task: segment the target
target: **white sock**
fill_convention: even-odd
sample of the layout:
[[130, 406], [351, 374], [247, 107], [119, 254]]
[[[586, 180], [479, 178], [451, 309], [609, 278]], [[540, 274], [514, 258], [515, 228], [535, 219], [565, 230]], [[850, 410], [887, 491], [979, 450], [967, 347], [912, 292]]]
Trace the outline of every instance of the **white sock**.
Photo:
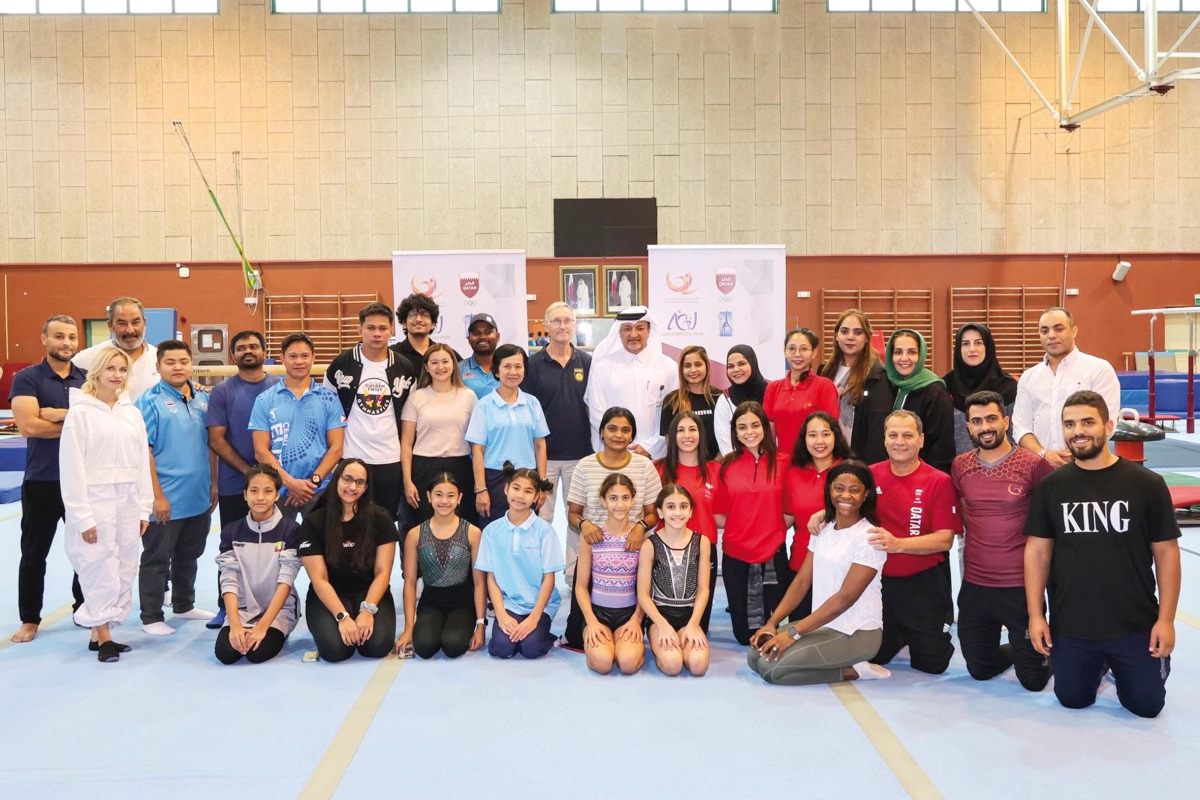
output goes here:
[[172, 614], [175, 618], [187, 620], [208, 620], [213, 618], [217, 615], [213, 612], [198, 608], [193, 608], [192, 610], [185, 612]]
[[170, 635], [175, 633], [175, 629], [168, 625], [163, 621], [151, 623], [142, 625], [143, 632], [148, 634], [157, 636]]
[[875, 680], [888, 678], [892, 675], [889, 669], [865, 661], [854, 664], [852, 667], [858, 675], [860, 680]]

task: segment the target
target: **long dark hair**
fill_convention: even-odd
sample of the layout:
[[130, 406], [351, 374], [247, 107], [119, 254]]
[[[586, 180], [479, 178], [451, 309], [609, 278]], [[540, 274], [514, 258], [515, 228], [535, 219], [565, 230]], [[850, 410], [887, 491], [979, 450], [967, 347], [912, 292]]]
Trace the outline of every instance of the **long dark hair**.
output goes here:
[[842, 462], [830, 469], [826, 477], [824, 492], [824, 507], [825, 519], [827, 523], [834, 522], [836, 518], [836, 512], [831, 496], [831, 488], [836, 478], [844, 474], [849, 474], [855, 477], [864, 485], [865, 495], [860, 511], [861, 516], [866, 519], [874, 525], [878, 525], [876, 485], [873, 474], [866, 464], [858, 460], [850, 459]]
[[728, 468], [746, 452], [746, 448], [737, 436], [736, 429], [738, 420], [747, 414], [753, 414], [759, 418], [763, 427], [763, 442], [760, 448], [759, 458], [767, 461], [766, 477], [769, 483], [775, 478], [777, 447], [774, 436], [771, 435], [770, 421], [761, 404], [755, 401], [747, 401], [738, 405], [733, 413], [730, 424], [732, 451], [723, 459], [720, 469], [720, 478], [724, 480]]
[[665, 457], [658, 462], [662, 472], [662, 479], [663, 485], [676, 483], [679, 463], [679, 448], [677, 442], [677, 430], [681, 422], [685, 419], [690, 419], [696, 423], [699, 433], [699, 439], [697, 449], [698, 464], [703, 480], [705, 466], [710, 459], [707, 451], [707, 447], [704, 424], [693, 411], [683, 411], [676, 414], [669, 424], [667, 431], [667, 451]]
[[679, 388], [668, 394], [664, 401], [664, 406], [668, 407], [673, 414], [692, 410], [690, 394], [683, 373], [684, 361], [691, 355], [697, 355], [704, 360], [705, 368], [705, 375], [700, 394], [712, 405], [721, 394], [711, 387], [711, 366], [706, 349], [699, 345], [689, 345], [680, 353], [678, 368]]
[[814, 411], [807, 417], [800, 430], [792, 456], [792, 465], [796, 467], [808, 467], [814, 462], [806, 447], [806, 437], [810, 423], [814, 420], [823, 420], [832, 432], [834, 437], [833, 457], [835, 461], [842, 461], [856, 457], [853, 452], [843, 433], [839, 424], [827, 411]]
[[[850, 369], [844, 394], [854, 406], [859, 405], [862, 401], [865, 384], [875, 366], [882, 366], [881, 360], [870, 343], [873, 332], [869, 317], [860, 309], [848, 309], [839, 316], [833, 328], [833, 346], [829, 357], [817, 371], [819, 375], [825, 376], [836, 382], [838, 368], [844, 364]], [[852, 363], [845, 363], [845, 359], [837, 340], [837, 333], [845, 320], [852, 316], [857, 318], [861, 323], [866, 339], [863, 349]]]
[[[357, 458], [348, 458], [339, 462], [331, 474], [328, 484], [318, 497], [313, 507], [313, 512], [324, 508], [325, 560], [330, 567], [340, 567], [348, 563], [349, 567], [356, 572], [372, 571], [375, 560], [374, 536], [372, 524], [377, 516], [386, 516], [386, 511], [373, 503], [373, 494], [369, 471], [365, 462]], [[348, 521], [341, 520], [344, 507], [337, 488], [345, 469], [353, 463], [362, 467], [367, 476], [367, 484], [356, 505], [353, 517]], [[350, 556], [346, 557], [344, 544], [347, 540], [354, 543]]]

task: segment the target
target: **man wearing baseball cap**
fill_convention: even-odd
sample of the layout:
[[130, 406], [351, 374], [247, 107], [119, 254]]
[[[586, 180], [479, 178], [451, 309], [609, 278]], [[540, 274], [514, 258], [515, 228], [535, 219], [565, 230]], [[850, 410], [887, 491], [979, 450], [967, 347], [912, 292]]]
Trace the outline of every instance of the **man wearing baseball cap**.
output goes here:
[[459, 368], [464, 384], [475, 393], [478, 398], [482, 398], [499, 385], [499, 380], [492, 374], [493, 356], [499, 341], [498, 325], [492, 315], [485, 313], [479, 313], [470, 318], [467, 330], [467, 338], [473, 354], [459, 363]]

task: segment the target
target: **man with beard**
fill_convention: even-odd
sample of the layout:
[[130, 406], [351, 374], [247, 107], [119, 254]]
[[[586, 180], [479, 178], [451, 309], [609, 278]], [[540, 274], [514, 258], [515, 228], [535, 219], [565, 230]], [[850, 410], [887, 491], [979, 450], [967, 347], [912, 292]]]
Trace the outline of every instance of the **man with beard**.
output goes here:
[[127, 386], [124, 397], [131, 402], [136, 401], [144, 391], [159, 382], [156, 348], [144, 340], [146, 325], [144, 307], [140, 301], [132, 297], [120, 297], [111, 302], [106, 310], [107, 325], [112, 335], [111, 340], [99, 343], [77, 353], [72, 360], [75, 365], [87, 372], [97, 354], [107, 347], [112, 346], [124, 351], [130, 360]]
[[468, 328], [468, 341], [473, 354], [458, 365], [464, 383], [480, 400], [500, 384], [499, 380], [493, 373], [493, 356], [499, 341], [499, 332], [495, 320], [489, 313], [479, 313], [471, 318]]
[[[439, 318], [439, 306], [431, 297], [415, 292], [402, 300], [396, 310], [396, 323], [405, 331], [405, 338], [390, 348], [396, 353], [408, 359], [419, 375], [424, 367], [424, 356], [433, 341], [432, 334], [436, 331]], [[455, 352], [455, 361], [461, 361], [459, 354]]]
[[[218, 505], [221, 528], [247, 517], [249, 509], [244, 497], [244, 475], [256, 462], [252, 437], [248, 427], [251, 410], [257, 397], [280, 380], [277, 376], [269, 375], [263, 370], [266, 354], [265, 337], [258, 331], [246, 330], [235, 334], [230, 345], [230, 354], [239, 373], [224, 380], [211, 391], [207, 421], [209, 448], [219, 456], [218, 485]], [[225, 621], [224, 603], [218, 602], [218, 614], [206, 627], [220, 629]]]
[[[19, 433], [28, 438], [26, 464], [21, 491], [21, 553], [18, 582], [18, 603], [21, 625], [10, 637], [14, 643], [30, 642], [35, 638], [41, 618], [47, 557], [59, 522], [65, 517], [59, 477], [59, 440], [69, 405], [68, 395], [71, 388], [81, 388], [86, 378], [85, 372], [70, 362], [79, 347], [76, 322], [70, 316], [54, 315], [43, 324], [42, 342], [47, 354], [40, 363], [23, 369], [14, 376], [10, 395], [11, 407]], [[77, 576], [72, 584], [76, 607], [83, 603]]]
[[[1062, 432], [1073, 461], [1048, 476], [1034, 489], [1026, 529], [1024, 573], [1031, 645], [1054, 664], [1056, 698], [1066, 708], [1083, 708], [1094, 704], [1104, 673], [1111, 670], [1120, 704], [1139, 717], [1155, 718], [1165, 705], [1165, 683], [1170, 673], [1170, 656], [1175, 644], [1174, 619], [1180, 591], [1181, 572], [1178, 527], [1167, 487], [1159, 475], [1111, 453], [1106, 446], [1115, 426], [1104, 398], [1094, 391], [1079, 391], [1067, 397], [1062, 412]], [[1049, 625], [1044, 616], [1045, 593], [1049, 586]]]
[[[962, 502], [965, 525], [964, 576], [958, 599], [958, 637], [969, 674], [977, 680], [989, 680], [1015, 665], [1015, 673], [1022, 686], [1031, 691], [1041, 691], [1051, 676], [1049, 660], [1035, 651], [1027, 635], [1028, 616], [1025, 601], [1023, 567], [1026, 519], [1033, 488], [1054, 468], [1034, 453], [1013, 445], [1006, 435], [1009, 424], [1003, 396], [990, 390], [973, 393], [965, 401], [968, 434], [976, 449], [962, 453], [952, 462], [951, 477]], [[1000, 644], [1001, 627], [1008, 628], [1008, 644]]]

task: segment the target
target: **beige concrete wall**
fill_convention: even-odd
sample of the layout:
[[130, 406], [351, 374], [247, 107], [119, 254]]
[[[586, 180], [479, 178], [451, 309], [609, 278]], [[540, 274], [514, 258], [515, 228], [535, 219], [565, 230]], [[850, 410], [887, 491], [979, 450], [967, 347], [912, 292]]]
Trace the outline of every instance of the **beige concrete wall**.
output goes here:
[[[525, 247], [531, 256], [552, 255], [552, 198], [657, 196], [661, 242], [784, 242], [792, 254], [1200, 250], [1200, 87], [1188, 82], [1163, 100], [1142, 100], [1094, 120], [1074, 135], [1058, 131], [1035, 107], [1029, 89], [969, 15], [828, 15], [823, 2], [783, 1], [780, 15], [552, 15], [548, 0], [506, 1], [501, 16], [275, 16], [266, 0], [224, 0], [218, 17], [1, 18], [0, 260], [14, 262], [182, 260], [236, 257], [170, 121], [181, 118], [235, 228], [237, 209], [231, 151], [241, 150], [245, 239], [251, 259], [386, 257], [392, 249]], [[1048, 94], [1053, 97], [1053, 15], [990, 16]], [[1089, 105], [1134, 85], [1127, 66], [1111, 47], [1093, 46], [1082, 75], [1082, 104]], [[1108, 20], [1140, 59], [1140, 16], [1113, 15]], [[1161, 39], [1169, 43], [1181, 20], [1163, 15]]]

